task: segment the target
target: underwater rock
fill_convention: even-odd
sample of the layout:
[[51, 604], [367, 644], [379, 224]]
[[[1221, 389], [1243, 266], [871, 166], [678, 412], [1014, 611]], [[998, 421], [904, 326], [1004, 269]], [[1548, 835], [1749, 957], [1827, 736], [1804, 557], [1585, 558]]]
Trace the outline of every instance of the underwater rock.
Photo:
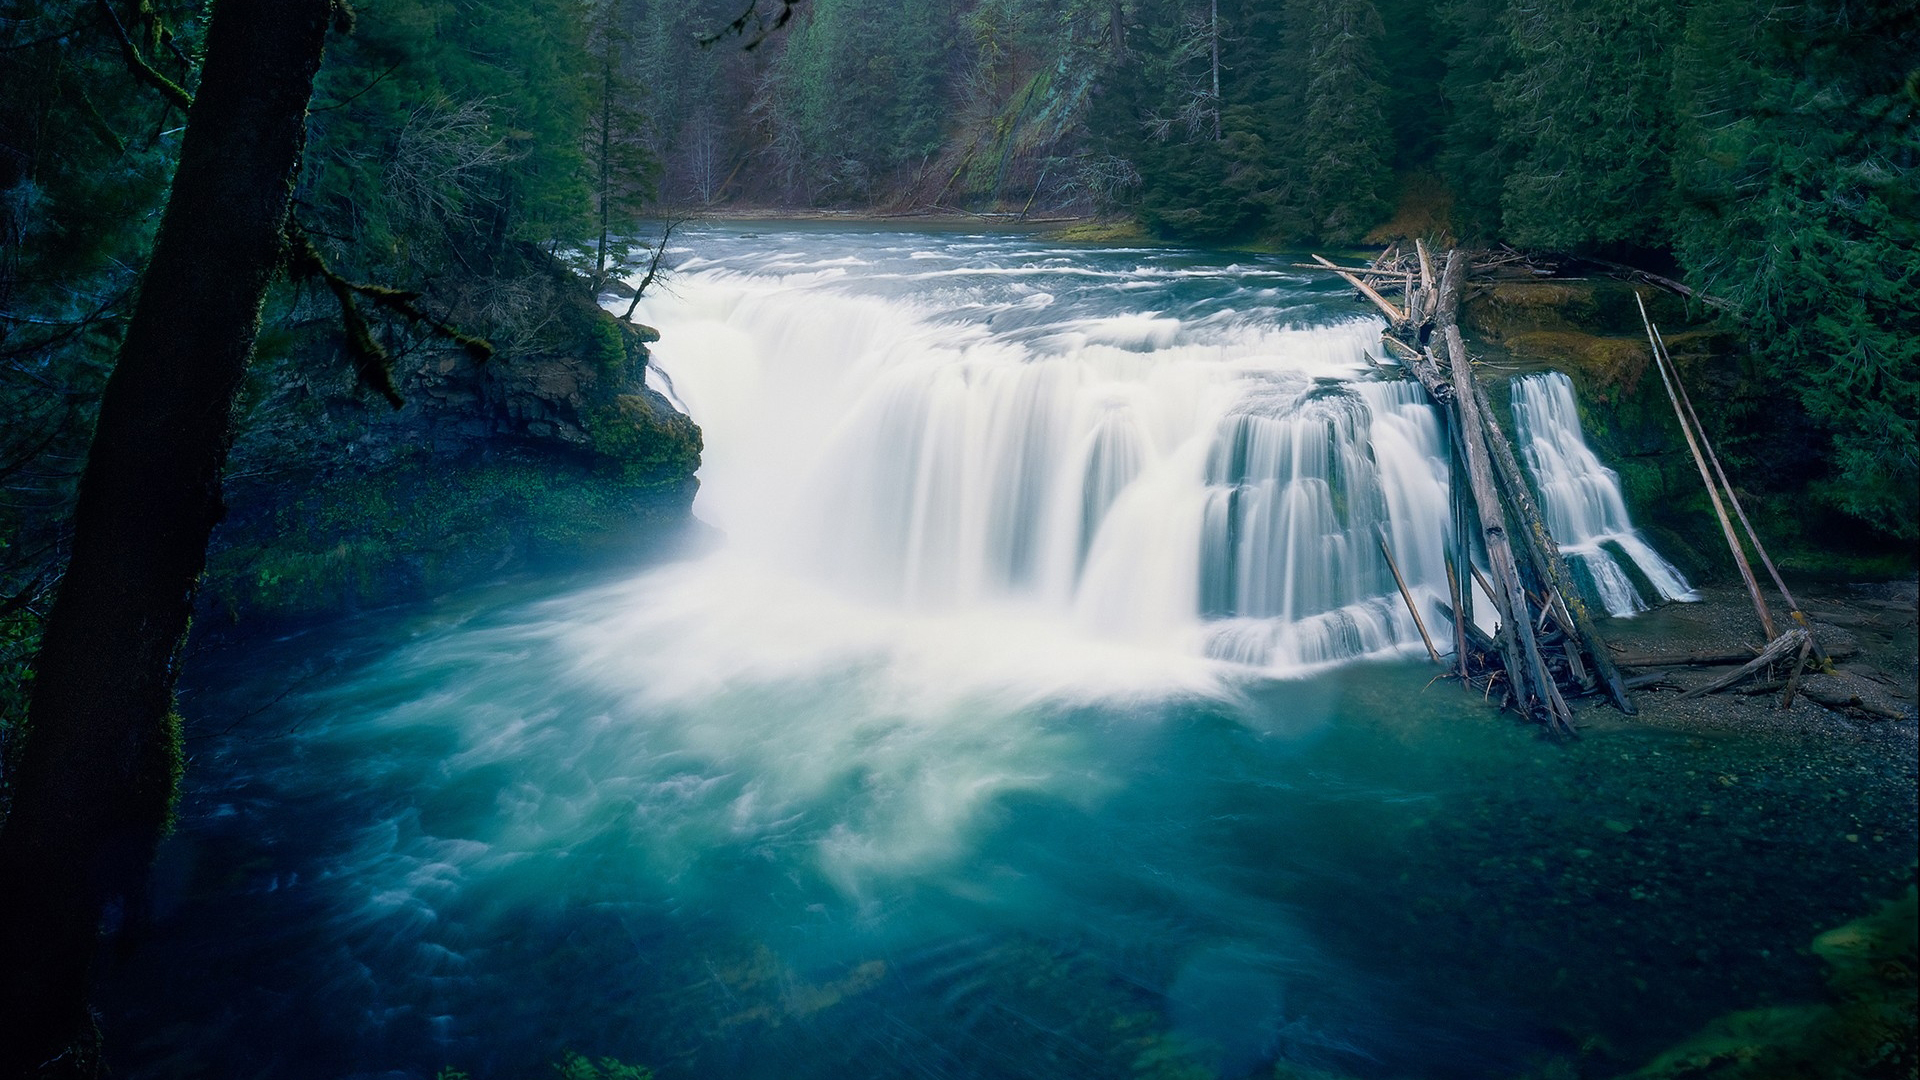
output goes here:
[[1902, 897], [1888, 902], [1874, 913], [1821, 934], [1812, 942], [1812, 951], [1828, 964], [1827, 980], [1834, 997], [1827, 1003], [1746, 1010], [1716, 1019], [1691, 1038], [1630, 1075], [1631, 1080], [1753, 1080], [1782, 1077], [1836, 1080], [1875, 1077], [1913, 1077], [1920, 1068], [1920, 1039], [1916, 1038], [1916, 927], [1920, 922], [1914, 886]]

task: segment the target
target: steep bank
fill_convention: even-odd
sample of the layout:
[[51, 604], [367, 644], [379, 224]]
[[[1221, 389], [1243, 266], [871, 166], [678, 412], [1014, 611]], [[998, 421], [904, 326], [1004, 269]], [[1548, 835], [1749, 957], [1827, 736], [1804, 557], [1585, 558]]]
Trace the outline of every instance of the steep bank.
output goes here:
[[[519, 303], [534, 314], [483, 364], [452, 345], [432, 341], [398, 353], [393, 379], [406, 403], [397, 411], [357, 385], [334, 328], [320, 320], [268, 338], [251, 376], [228, 480], [229, 517], [214, 534], [198, 629], [218, 633], [253, 624], [310, 619], [427, 596], [493, 575], [552, 560], [633, 553], [687, 518], [702, 446], [700, 429], [645, 383], [650, 331], [622, 323], [600, 308], [580, 280], [534, 253], [528, 258], [542, 271], [521, 280]], [[455, 288], [468, 298], [500, 283], [475, 280]]]

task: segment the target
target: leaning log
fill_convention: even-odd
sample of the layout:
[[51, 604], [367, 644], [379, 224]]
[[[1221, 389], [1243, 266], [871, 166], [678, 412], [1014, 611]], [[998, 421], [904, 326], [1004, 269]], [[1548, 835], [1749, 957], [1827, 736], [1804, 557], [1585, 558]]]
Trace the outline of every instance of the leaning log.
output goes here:
[[[1619, 710], [1631, 716], [1639, 711], [1623, 679], [1612, 662], [1594, 620], [1535, 501], [1509, 443], [1496, 429], [1487, 436], [1496, 468], [1522, 527], [1522, 546], [1535, 573], [1550, 594], [1557, 594], [1564, 612], [1562, 625], [1581, 642], [1582, 647], [1593, 657], [1596, 675]], [[1487, 422], [1492, 423], [1492, 411], [1484, 390], [1476, 384], [1477, 401]]]
[[1352, 285], [1386, 314], [1392, 323], [1397, 324], [1408, 322], [1406, 314], [1352, 272], [1314, 253], [1313, 259], [1326, 269], [1335, 273]]
[[1673, 388], [1678, 391], [1680, 400], [1721, 486], [1750, 543], [1788, 606], [1790, 617], [1813, 636], [1811, 650], [1822, 667], [1831, 670], [1831, 659], [1820, 644], [1808, 620], [1767, 552], [1747, 514], [1736, 490], [1729, 480], [1713, 446], [1693, 407], [1688, 393], [1661, 333], [1648, 321], [1658, 354], [1656, 359], [1663, 361], [1672, 379]]
[[1763, 629], [1771, 639], [1776, 636], [1775, 626], [1743, 549], [1729, 519], [1718, 488], [1709, 472], [1692, 427], [1687, 420], [1665, 365], [1662, 361], [1655, 330], [1645, 309], [1644, 303], [1636, 291], [1636, 301], [1640, 308], [1654, 362], [1673, 407], [1678, 422], [1708, 493], [1730, 551], [1750, 596]]
[[1471, 491], [1480, 517], [1481, 530], [1495, 586], [1494, 599], [1500, 615], [1500, 643], [1504, 663], [1522, 709], [1540, 708], [1552, 730], [1573, 733], [1572, 714], [1551, 678], [1533, 632], [1527, 601], [1506, 529], [1506, 515], [1495, 483], [1486, 418], [1480, 415], [1470, 364], [1455, 315], [1466, 262], [1457, 250], [1449, 253], [1439, 290], [1435, 320], [1451, 371]]

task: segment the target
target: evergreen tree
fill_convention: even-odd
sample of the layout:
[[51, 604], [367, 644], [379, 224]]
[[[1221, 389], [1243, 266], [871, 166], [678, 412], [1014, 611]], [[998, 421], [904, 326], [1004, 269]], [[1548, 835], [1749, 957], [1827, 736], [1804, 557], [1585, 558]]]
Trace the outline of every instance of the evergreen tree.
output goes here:
[[1434, 14], [1441, 34], [1434, 48], [1445, 56], [1445, 71], [1438, 90], [1444, 107], [1435, 124], [1444, 126], [1444, 141], [1436, 156], [1437, 167], [1452, 194], [1451, 225], [1456, 235], [1469, 242], [1492, 242], [1501, 232], [1501, 200], [1506, 176], [1513, 166], [1514, 148], [1501, 137], [1501, 114], [1496, 104], [1502, 79], [1513, 69], [1512, 51], [1505, 18], [1507, 0], [1453, 0], [1440, 5]]
[[1669, 239], [1672, 135], [1669, 44], [1680, 31], [1683, 6], [1660, 0], [1516, 0], [1504, 16], [1516, 67], [1496, 84], [1495, 101], [1503, 138], [1516, 158], [1506, 177], [1502, 202], [1505, 238], [1522, 246], [1566, 250], [1665, 249]]
[[1305, 167], [1301, 196], [1308, 236], [1336, 243], [1353, 243], [1386, 215], [1391, 181], [1392, 143], [1385, 116], [1387, 91], [1376, 47], [1385, 30], [1372, 0], [1293, 0], [1301, 11], [1295, 24], [1305, 37], [1304, 120], [1297, 152]]
[[644, 89], [630, 73], [633, 63], [633, 41], [616, 0], [603, 0], [590, 22], [589, 51], [593, 62], [592, 83], [593, 104], [585, 132], [585, 151], [595, 219], [591, 279], [596, 288], [612, 273], [616, 273], [631, 255], [631, 238], [638, 229], [642, 210], [654, 196], [658, 161], [647, 148], [648, 133], [647, 115], [634, 104]]
[[1920, 121], [1920, 5], [1815, 0], [1757, 10], [1742, 0], [1700, 0], [1692, 10], [1674, 81], [1681, 119], [1672, 172], [1681, 197], [1675, 235], [1681, 260], [1702, 290], [1730, 299], [1751, 331], [1769, 390], [1788, 388], [1834, 439], [1825, 500], [1889, 535], [1912, 541], [1920, 532], [1920, 441], [1915, 436], [1920, 407], [1920, 233]]

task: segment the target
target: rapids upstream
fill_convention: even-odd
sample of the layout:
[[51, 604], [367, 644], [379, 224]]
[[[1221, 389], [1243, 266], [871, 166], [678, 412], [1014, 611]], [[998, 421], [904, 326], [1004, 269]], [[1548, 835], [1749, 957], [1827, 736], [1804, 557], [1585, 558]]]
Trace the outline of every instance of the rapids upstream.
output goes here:
[[[1384, 535], [1430, 625], [1442, 625], [1448, 480], [1441, 422], [1411, 385], [1376, 367], [1379, 324], [1279, 259], [1175, 249], [1061, 248], [1029, 236], [826, 226], [706, 226], [686, 231], [678, 272], [639, 316], [662, 331], [651, 377], [704, 427], [707, 448], [696, 512], [718, 538], [625, 574], [521, 580], [208, 657], [186, 679], [192, 758], [179, 827], [156, 868], [151, 928], [109, 975], [102, 1003], [120, 1076], [541, 1077], [567, 1051], [643, 1064], [669, 1077], [1515, 1077], [1563, 1067], [1623, 1071], [1726, 1011], [1823, 994], [1807, 941], [1905, 884], [1915, 826], [1871, 748], [1608, 726], [1560, 747], [1433, 678], [1375, 538]], [[1622, 614], [1690, 593], [1686, 581], [1633, 531], [1616, 484], [1580, 439], [1569, 387], [1531, 381], [1516, 393], [1527, 464], [1602, 602]]]

